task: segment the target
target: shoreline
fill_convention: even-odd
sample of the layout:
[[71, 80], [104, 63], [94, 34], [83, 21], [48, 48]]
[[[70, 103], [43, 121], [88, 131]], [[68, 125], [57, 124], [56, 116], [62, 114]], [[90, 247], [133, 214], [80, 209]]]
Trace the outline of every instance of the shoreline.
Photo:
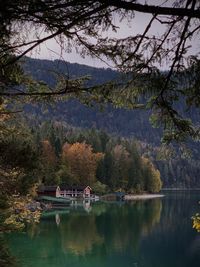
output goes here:
[[124, 196], [124, 200], [144, 200], [149, 199], [160, 198], [166, 196], [163, 194], [141, 194], [139, 195], [126, 195]]
[[162, 188], [161, 191], [200, 191], [200, 188]]

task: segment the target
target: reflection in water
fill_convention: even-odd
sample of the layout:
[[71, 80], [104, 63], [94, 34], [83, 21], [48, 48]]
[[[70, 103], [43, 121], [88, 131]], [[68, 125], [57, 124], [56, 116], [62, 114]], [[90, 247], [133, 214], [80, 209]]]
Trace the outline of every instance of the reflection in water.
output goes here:
[[55, 220], [58, 227], [60, 223], [60, 217], [58, 212], [55, 216]]
[[108, 209], [106, 213], [97, 220], [97, 225], [101, 232], [103, 233], [105, 225], [109, 234], [104, 237], [106, 241], [105, 244], [108, 250], [120, 251], [124, 251], [128, 248], [132, 248], [133, 251], [137, 249], [141, 238], [151, 232], [155, 224], [159, 222], [162, 207], [162, 203], [160, 199], [156, 199], [152, 201], [138, 201], [130, 203], [125, 203], [122, 207], [116, 206], [111, 205]]
[[34, 231], [31, 227], [26, 234], [14, 234], [8, 235], [8, 240], [13, 251], [22, 261], [21, 267], [64, 267], [68, 266], [73, 267], [122, 267], [136, 266], [151, 267], [195, 267], [199, 266], [200, 258], [200, 242], [196, 232], [191, 229], [191, 216], [194, 211], [190, 208], [194, 206], [194, 200], [192, 196], [176, 195], [173, 194], [163, 199], [156, 199], [145, 201], [137, 201], [129, 203], [95, 203], [91, 205], [89, 213], [77, 203], [70, 207], [70, 213], [56, 211], [54, 215], [48, 217], [44, 217], [40, 225], [35, 226]]
[[93, 245], [102, 243], [103, 241], [103, 237], [101, 237], [98, 233], [96, 226], [95, 220], [95, 216], [93, 215], [89, 216], [85, 216], [77, 214], [75, 214], [67, 218], [63, 218], [63, 220], [61, 224], [60, 225], [60, 229], [61, 243], [62, 249], [64, 253], [70, 252], [78, 255], [80, 254], [82, 255], [92, 250]]
[[0, 236], [0, 266], [3, 267], [9, 267], [13, 266], [12, 267], [16, 266], [16, 262], [15, 258], [11, 255], [10, 250], [9, 250], [7, 245], [5, 241], [1, 235]]
[[89, 213], [92, 209], [90, 200], [84, 200], [83, 203], [84, 210], [88, 212]]

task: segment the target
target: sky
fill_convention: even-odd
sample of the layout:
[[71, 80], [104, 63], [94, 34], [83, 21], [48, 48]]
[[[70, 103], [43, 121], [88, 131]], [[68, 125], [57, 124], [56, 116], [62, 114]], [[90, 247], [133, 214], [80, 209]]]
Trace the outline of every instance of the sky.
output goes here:
[[[74, 48], [71, 53], [69, 53], [62, 51], [62, 53], [59, 45], [55, 39], [52, 39], [41, 45], [39, 49], [38, 48], [29, 54], [27, 55], [34, 58], [47, 59], [52, 60], [56, 59], [60, 59], [64, 60], [68, 62], [89, 65], [93, 67], [112, 67], [112, 64], [109, 62], [106, 64], [98, 59], [95, 59], [88, 56], [84, 58], [77, 54]], [[107, 33], [109, 37], [116, 37], [121, 38], [126, 37], [130, 35], [134, 35], [138, 33], [143, 33], [146, 26], [152, 17], [152, 14], [147, 14], [136, 12], [135, 17], [130, 23], [126, 19], [119, 23], [119, 20], [116, 16], [116, 23], [119, 27], [117, 33], [110, 31]], [[149, 31], [149, 33], [156, 36], [164, 32], [164, 28], [159, 22], [155, 22]], [[191, 51], [194, 52], [198, 50], [199, 44], [199, 37], [191, 43], [191, 47], [192, 45]], [[148, 2], [152, 4], [159, 2], [153, 0]], [[166, 64], [161, 68], [165, 69], [168, 68]]]
[[[55, 39], [52, 39], [41, 45], [39, 49], [37, 49], [27, 55], [36, 58], [53, 60], [56, 59], [62, 59], [72, 63], [76, 63], [88, 65], [95, 67], [110, 67], [110, 62], [108, 65], [101, 61], [100, 60], [89, 57], [83, 58], [78, 54], [76, 53], [75, 49], [70, 53], [65, 52], [61, 53], [61, 50], [59, 45]], [[108, 32], [108, 36], [111, 37], [119, 37], [121, 38], [126, 37], [130, 35], [140, 33], [144, 31], [145, 27], [149, 21], [151, 19], [152, 15], [140, 13], [136, 13], [135, 17], [131, 23], [126, 20], [122, 21], [124, 22], [119, 22], [117, 18], [116, 19], [116, 24], [117, 24], [119, 28], [117, 32], [118, 33], [115, 33], [111, 31]], [[161, 32], [161, 28], [157, 27], [153, 27], [150, 32], [154, 34], [162, 33]]]

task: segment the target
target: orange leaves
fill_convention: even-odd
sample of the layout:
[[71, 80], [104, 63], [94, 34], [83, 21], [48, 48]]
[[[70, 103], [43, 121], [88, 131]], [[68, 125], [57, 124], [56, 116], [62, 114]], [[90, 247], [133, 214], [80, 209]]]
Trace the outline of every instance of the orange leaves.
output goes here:
[[103, 154], [101, 153], [94, 153], [92, 148], [91, 145], [89, 145], [85, 143], [78, 143], [78, 142], [71, 145], [66, 143], [64, 144], [63, 149], [62, 157], [64, 162], [68, 164], [72, 176], [75, 176], [79, 183], [82, 184], [87, 185], [85, 184], [90, 185], [95, 182], [95, 176], [98, 162], [103, 158]]
[[45, 164], [54, 165], [55, 165], [56, 161], [56, 157], [54, 149], [48, 140], [43, 140], [42, 143], [42, 158], [45, 163]]

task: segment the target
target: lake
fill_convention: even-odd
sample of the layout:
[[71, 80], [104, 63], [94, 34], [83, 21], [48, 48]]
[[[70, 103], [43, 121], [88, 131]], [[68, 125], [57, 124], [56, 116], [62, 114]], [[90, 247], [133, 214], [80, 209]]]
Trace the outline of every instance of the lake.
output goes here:
[[41, 223], [28, 228], [26, 233], [12, 233], [7, 235], [6, 238], [12, 252], [20, 261], [19, 267], [115, 267], [195, 267], [200, 266], [200, 233], [197, 233], [192, 227], [192, 223], [191, 216], [200, 211], [200, 206], [198, 202], [200, 199], [200, 191], [187, 191], [183, 192], [167, 192], [164, 198], [141, 201], [128, 202], [106, 203], [98, 202], [91, 204], [86, 202], [83, 207], [78, 203], [74, 203], [61, 212], [57, 211], [51, 214], [47, 214], [41, 219]]

